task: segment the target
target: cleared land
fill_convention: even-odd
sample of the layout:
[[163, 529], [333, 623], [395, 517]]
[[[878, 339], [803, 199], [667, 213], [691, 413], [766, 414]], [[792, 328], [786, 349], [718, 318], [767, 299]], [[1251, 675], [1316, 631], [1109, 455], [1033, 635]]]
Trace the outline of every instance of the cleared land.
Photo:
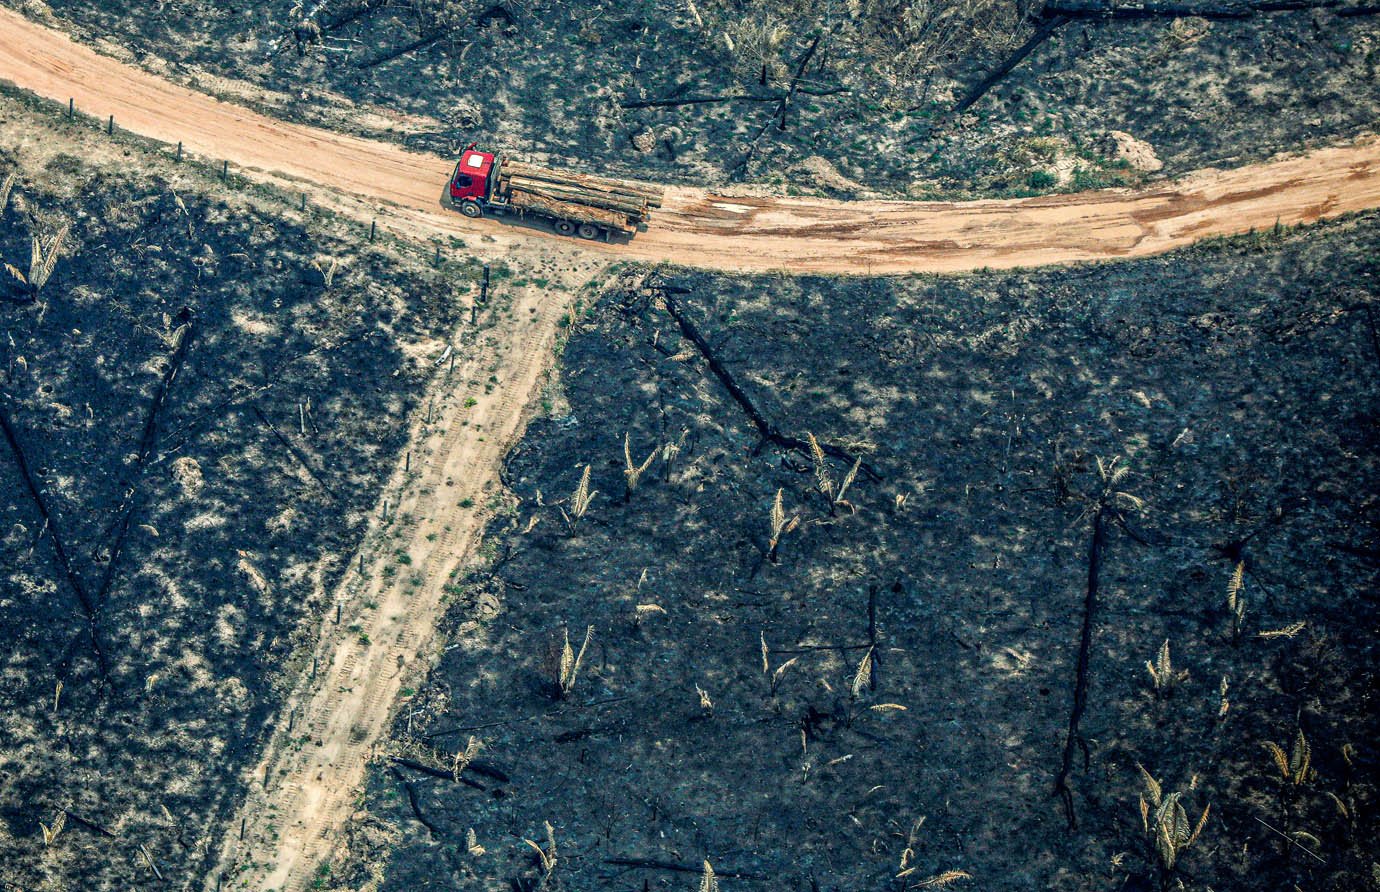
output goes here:
[[[1353, 145], [1226, 172], [1203, 171], [1161, 189], [961, 203], [849, 202], [673, 189], [649, 230], [627, 245], [589, 245], [588, 263], [617, 258], [668, 262], [728, 271], [779, 270], [849, 273], [948, 271], [1146, 256], [1215, 236], [1327, 218], [1380, 205], [1380, 142], [1367, 138]], [[416, 583], [404, 587], [371, 580], [348, 593], [370, 607], [370, 619], [339, 628], [329, 618], [316, 655], [321, 670], [281, 714], [277, 743], [258, 767], [266, 783], [246, 803], [244, 844], [228, 839], [223, 865], [249, 865], [241, 880], [250, 888], [302, 888], [351, 808], [371, 745], [381, 734], [411, 657], [428, 638], [444, 592], [443, 583], [479, 527], [473, 504], [498, 475], [500, 457], [519, 429], [522, 411], [556, 335], [563, 305], [534, 288], [521, 293], [516, 313], [472, 370], [495, 370], [496, 386], [442, 407], [442, 437], [419, 470], [389, 544], [403, 567], [419, 566]], [[476, 237], [480, 253], [551, 251], [549, 238], [531, 229], [464, 220], [440, 206], [440, 189], [450, 166], [444, 158], [272, 119], [176, 86], [80, 47], [62, 35], [1, 12], [0, 76], [57, 102], [73, 96], [83, 113], [114, 116], [119, 127], [184, 147], [203, 158], [228, 159], [242, 173], [311, 193], [318, 203], [415, 237], [440, 233]], [[807, 737], [831, 721], [821, 706], [804, 703]], [[483, 425], [456, 432], [464, 408]], [[1087, 455], [1073, 462], [1068, 474], [1088, 476]], [[827, 670], [846, 679], [845, 659]], [[394, 480], [402, 485], [413, 472], [406, 465]], [[843, 722], [851, 731], [853, 717], [845, 703]]]

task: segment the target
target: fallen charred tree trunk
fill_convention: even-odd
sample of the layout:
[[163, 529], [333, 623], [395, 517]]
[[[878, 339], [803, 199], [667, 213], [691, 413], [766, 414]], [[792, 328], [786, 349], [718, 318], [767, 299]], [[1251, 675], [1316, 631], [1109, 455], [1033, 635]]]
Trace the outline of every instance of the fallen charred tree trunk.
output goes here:
[[[812, 454], [810, 444], [800, 438], [784, 434], [763, 415], [737, 381], [717, 357], [705, 338], [677, 305], [673, 294], [689, 293], [688, 289], [671, 285], [661, 285], [658, 289], [662, 295], [668, 313], [677, 324], [684, 336], [693, 343], [712, 371], [758, 431], [763, 441], [808, 455]], [[848, 462], [860, 461], [860, 470], [871, 480], [876, 481], [881, 479], [874, 469], [847, 450], [831, 444], [821, 443], [821, 447], [826, 454]]]
[[[741, 101], [746, 102], [781, 102], [787, 94], [742, 94], [696, 95], [645, 100], [630, 100], [619, 104], [621, 109], [654, 108]], [[851, 92], [850, 88], [842, 86], [824, 89], [815, 89], [798, 86], [796, 92], [800, 94], [818, 97], [827, 97]]]
[[94, 598], [97, 610], [102, 609], [111, 587], [136, 506], [139, 492], [138, 484], [155, 444], [159, 418], [169, 391], [184, 363], [193, 336], [195, 316], [189, 308], [184, 306], [177, 316], [180, 323], [177, 343], [167, 369], [150, 403], [145, 419], [129, 485], [113, 525], [114, 537], [108, 552], [106, 567], [100, 586]]
[[0, 427], [10, 448], [20, 475], [43, 521], [43, 529], [40, 533], [40, 538], [45, 530], [53, 547], [56, 560], [70, 588], [77, 599], [86, 620], [86, 630], [103, 684], [109, 680], [109, 665], [99, 639], [99, 608], [85, 588], [72, 565], [57, 523], [28, 464], [26, 456], [3, 401], [0, 399]]
[[1045, 19], [1027, 41], [1011, 53], [1003, 62], [978, 84], [973, 87], [954, 107], [954, 113], [962, 113], [973, 105], [1023, 61], [1037, 48], [1052, 36], [1054, 32], [1071, 20], [1068, 15], [1055, 15]]

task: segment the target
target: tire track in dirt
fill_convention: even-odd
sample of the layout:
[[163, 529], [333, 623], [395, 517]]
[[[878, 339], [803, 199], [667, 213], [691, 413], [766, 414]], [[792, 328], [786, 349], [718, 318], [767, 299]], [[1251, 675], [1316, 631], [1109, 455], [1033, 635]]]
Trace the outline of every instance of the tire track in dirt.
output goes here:
[[[335, 835], [349, 817], [373, 750], [386, 736], [392, 711], [405, 679], [422, 668], [443, 603], [443, 590], [454, 569], [473, 551], [483, 528], [486, 496], [492, 492], [504, 453], [521, 434], [527, 406], [551, 359], [560, 316], [571, 308], [574, 291], [600, 267], [586, 263], [557, 290], [526, 286], [516, 291], [511, 306], [497, 308], [497, 325], [478, 334], [478, 341], [451, 374], [440, 372], [432, 425], [419, 418], [409, 437], [416, 460], [410, 473], [400, 464], [385, 490], [398, 500], [389, 523], [375, 516], [359, 554], [365, 556], [365, 574], [361, 582], [358, 555], [337, 593], [342, 619], [328, 610], [316, 654], [317, 677], [304, 676], [285, 708], [263, 760], [249, 773], [250, 792], [238, 816], [246, 829], [241, 840], [235, 821], [221, 848], [218, 868], [205, 878], [204, 888], [303, 891], [336, 845]], [[307, 716], [289, 732], [289, 716]], [[392, 579], [382, 571], [390, 565], [398, 572]]]
[[[587, 252], [613, 257], [723, 270], [875, 274], [960, 271], [1147, 256], [1187, 245], [1201, 238], [1304, 223], [1380, 206], [1380, 140], [1370, 136], [1355, 143], [1226, 171], [1206, 170], [1143, 191], [1113, 190], [1022, 199], [961, 202], [837, 201], [744, 194], [720, 195], [700, 189], [673, 187], [647, 230], [625, 244], [580, 243]], [[378, 215], [382, 225], [407, 236], [446, 234], [485, 238], [495, 249], [532, 248], [558, 237], [534, 229], [487, 220], [470, 221], [441, 206], [441, 194], [454, 161], [389, 144], [278, 120], [176, 85], [97, 53], [6, 8], [0, 11], [0, 78], [60, 103], [74, 97], [78, 108], [101, 119], [113, 114], [118, 126], [171, 144], [182, 141], [188, 151], [217, 162], [226, 158], [245, 175], [312, 193], [317, 201], [366, 222]]]

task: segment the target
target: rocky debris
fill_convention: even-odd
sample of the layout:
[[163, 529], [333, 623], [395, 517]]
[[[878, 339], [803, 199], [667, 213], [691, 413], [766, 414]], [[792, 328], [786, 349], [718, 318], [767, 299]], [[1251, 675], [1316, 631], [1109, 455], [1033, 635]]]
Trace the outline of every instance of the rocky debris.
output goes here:
[[1108, 155], [1114, 159], [1127, 162], [1133, 169], [1145, 172], [1157, 171], [1163, 168], [1163, 163], [1157, 156], [1152, 146], [1123, 131], [1113, 130], [1106, 133], [1103, 150]]
[[171, 473], [174, 480], [180, 487], [185, 498], [194, 499], [200, 492], [204, 483], [200, 465], [192, 458], [183, 456], [176, 459], [171, 463]]
[[631, 142], [633, 146], [638, 152], [645, 153], [651, 152], [656, 148], [657, 140], [655, 132], [650, 129], [644, 129], [631, 136]]

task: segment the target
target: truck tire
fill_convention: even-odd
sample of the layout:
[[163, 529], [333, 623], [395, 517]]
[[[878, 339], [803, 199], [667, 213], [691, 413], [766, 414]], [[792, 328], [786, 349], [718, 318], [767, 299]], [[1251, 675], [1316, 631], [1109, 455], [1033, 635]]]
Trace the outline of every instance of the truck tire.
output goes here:
[[587, 240], [591, 240], [596, 239], [600, 234], [600, 228], [590, 223], [580, 223], [576, 231], [580, 237]]
[[460, 202], [459, 207], [460, 212], [465, 216], [471, 218], [480, 218], [483, 214], [483, 210], [477, 202], [469, 199], [465, 199]]
[[576, 224], [572, 221], [564, 219], [559, 219], [554, 222], [554, 228], [557, 233], [568, 236], [573, 235], [576, 230]]

